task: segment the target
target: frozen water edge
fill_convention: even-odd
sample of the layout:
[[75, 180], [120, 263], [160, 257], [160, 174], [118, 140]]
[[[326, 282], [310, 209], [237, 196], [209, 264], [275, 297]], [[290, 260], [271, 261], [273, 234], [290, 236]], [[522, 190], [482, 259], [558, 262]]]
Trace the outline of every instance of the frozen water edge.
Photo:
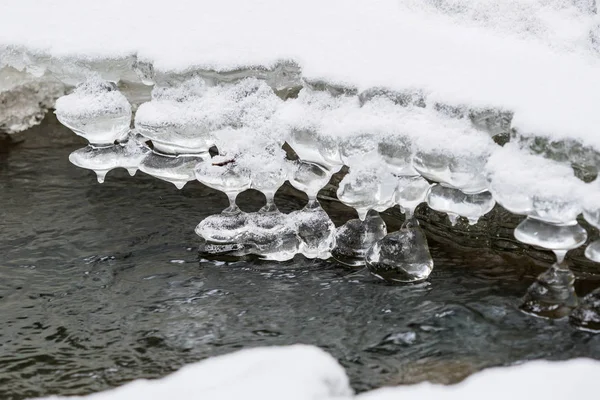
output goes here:
[[[273, 347], [244, 350], [231, 354], [212, 358], [187, 366], [167, 377], [155, 381], [139, 380], [112, 390], [78, 398], [101, 400], [163, 400], [169, 398], [180, 400], [195, 399], [228, 400], [232, 399], [291, 400], [350, 400], [425, 399], [434, 398], [443, 400], [447, 399], [478, 400], [484, 395], [491, 399], [506, 399], [525, 400], [534, 396], [546, 399], [566, 398], [575, 393], [592, 398], [596, 390], [595, 378], [600, 371], [600, 362], [587, 359], [578, 359], [560, 362], [536, 361], [516, 366], [490, 369], [477, 373], [461, 383], [451, 386], [435, 385], [426, 383], [410, 386], [380, 389], [354, 396], [343, 368], [329, 355], [315, 346], [295, 345], [287, 347]], [[67, 398], [50, 397], [46, 400]]]

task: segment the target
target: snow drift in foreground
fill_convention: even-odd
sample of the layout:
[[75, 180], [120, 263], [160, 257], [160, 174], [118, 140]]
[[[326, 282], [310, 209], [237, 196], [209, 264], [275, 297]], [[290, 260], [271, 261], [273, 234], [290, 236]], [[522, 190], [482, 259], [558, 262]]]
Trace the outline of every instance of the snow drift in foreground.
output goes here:
[[[596, 378], [600, 372], [600, 362], [584, 359], [579, 359], [563, 362], [538, 361], [512, 367], [490, 369], [479, 373], [456, 385], [447, 386], [425, 383], [417, 385], [382, 389], [354, 396], [343, 368], [329, 355], [316, 347], [304, 345], [283, 347], [256, 348], [210, 359], [187, 366], [167, 377], [155, 381], [139, 380], [116, 389], [83, 397], [90, 400], [184, 400], [191, 399], [230, 400], [389, 400], [395, 399], [414, 400], [434, 399], [439, 400], [478, 400], [483, 397], [490, 400], [563, 399], [575, 396], [594, 398], [593, 394], [597, 391]], [[51, 396], [48, 400], [61, 398]]]
[[187, 366], [167, 377], [155, 381], [139, 380], [119, 388], [84, 397], [93, 400], [180, 400], [193, 399], [228, 400], [241, 399], [280, 400], [328, 399], [346, 399], [352, 396], [348, 379], [342, 367], [329, 355], [316, 347], [303, 345], [295, 345], [286, 347], [273, 347], [244, 350], [235, 353], [209, 359]]

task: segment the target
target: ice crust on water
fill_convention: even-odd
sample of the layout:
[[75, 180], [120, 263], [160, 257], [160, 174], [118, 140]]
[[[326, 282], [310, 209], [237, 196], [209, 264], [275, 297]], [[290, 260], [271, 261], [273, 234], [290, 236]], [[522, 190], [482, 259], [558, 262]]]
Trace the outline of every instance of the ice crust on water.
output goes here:
[[[228, 195], [231, 207], [197, 226], [209, 247], [219, 245], [238, 255], [253, 254], [276, 260], [288, 259], [298, 252], [308, 257], [327, 258], [335, 243], [356, 243], [359, 257], [370, 240], [376, 237], [367, 251], [369, 266], [406, 273], [415, 254], [421, 255], [423, 270], [410, 278], [425, 279], [431, 270], [424, 241], [415, 239], [410, 246], [397, 246], [421, 235], [415, 225], [381, 237], [383, 230], [376, 218], [334, 230], [333, 223], [315, 200], [318, 192], [344, 164], [351, 169], [337, 191], [342, 201], [356, 208], [363, 220], [369, 210], [383, 210], [399, 203], [409, 217], [424, 198], [430, 207], [448, 213], [453, 223], [460, 214], [473, 223], [494, 206], [496, 200], [508, 210], [528, 216], [514, 234], [522, 242], [554, 250], [560, 267], [567, 250], [582, 245], [587, 233], [575, 221], [581, 212], [595, 224], [597, 209], [581, 201], [597, 191], [597, 184], [585, 185], [576, 178], [570, 166], [528, 153], [524, 148], [545, 140], [552, 146], [560, 140], [578, 145], [579, 150], [554, 158], [598, 170], [600, 142], [597, 131], [600, 121], [596, 108], [600, 100], [599, 51], [600, 23], [592, 2], [584, 0], [534, 0], [497, 2], [468, 0], [385, 1], [359, 2], [334, 0], [326, 4], [309, 0], [295, 17], [312, 23], [289, 26], [288, 8], [270, 0], [250, 5], [230, 0], [204, 7], [201, 13], [190, 12], [198, 5], [188, 0], [176, 0], [161, 9], [159, 24], [150, 3], [133, 0], [125, 6], [110, 0], [102, 8], [120, 7], [120, 15], [89, 12], [93, 2], [32, 3], [28, 0], [8, 0], [6, 24], [0, 25], [0, 66], [3, 76], [33, 79], [34, 85], [54, 78], [77, 89], [57, 102], [57, 117], [93, 145], [72, 154], [73, 163], [96, 171], [100, 179], [112, 167], [136, 168], [181, 187], [195, 177]], [[306, 208], [286, 216], [274, 207], [273, 195], [286, 179], [310, 197]], [[152, 98], [137, 109], [135, 127], [153, 147], [130, 155], [120, 143], [129, 133], [132, 110], [149, 95], [143, 86], [154, 84]], [[257, 213], [242, 213], [235, 204], [236, 195], [249, 187], [263, 191], [268, 203]], [[4, 131], [16, 131], [35, 122], [46, 105], [35, 105], [24, 115], [0, 125]], [[49, 17], [22, 13], [33, 5], [38, 10], [74, 15], [66, 24], [48, 26]], [[281, 146], [285, 140], [300, 158], [291, 164], [283, 158]], [[3, 101], [28, 86], [24, 82], [0, 91]], [[129, 9], [138, 23], [114, 24]], [[585, 251], [589, 259], [598, 259], [596, 242]], [[517, 142], [501, 148], [493, 142], [507, 141], [509, 131]], [[51, 28], [43, 35], [31, 33], [30, 26]], [[214, 143], [220, 155], [210, 160], [208, 150]], [[356, 227], [359, 240], [349, 240], [347, 233]], [[23, 101], [30, 105], [40, 97], [35, 95]], [[559, 153], [542, 150], [550, 159]], [[29, 24], [16, 23], [21, 15]], [[194, 32], [178, 27], [195, 26]]]

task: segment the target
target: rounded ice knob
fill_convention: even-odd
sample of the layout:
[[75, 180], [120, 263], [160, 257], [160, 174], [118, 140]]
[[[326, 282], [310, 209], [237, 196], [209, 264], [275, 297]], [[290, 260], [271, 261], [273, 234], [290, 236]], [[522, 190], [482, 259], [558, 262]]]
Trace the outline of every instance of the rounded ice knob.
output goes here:
[[413, 219], [402, 226], [400, 230], [387, 235], [382, 239], [374, 244], [367, 252], [365, 258], [366, 264], [370, 272], [377, 277], [386, 281], [401, 282], [413, 282], [425, 280], [429, 277], [434, 265], [433, 260], [430, 254], [425, 234], [419, 227], [417, 222]]
[[110, 82], [106, 82], [96, 78], [87, 81], [81, 84], [70, 94], [58, 99], [55, 105], [57, 118], [61, 123], [89, 141], [93, 146], [105, 146], [112, 145], [116, 141], [124, 139], [129, 133], [132, 113], [131, 106], [125, 96], [119, 92], [116, 85]]

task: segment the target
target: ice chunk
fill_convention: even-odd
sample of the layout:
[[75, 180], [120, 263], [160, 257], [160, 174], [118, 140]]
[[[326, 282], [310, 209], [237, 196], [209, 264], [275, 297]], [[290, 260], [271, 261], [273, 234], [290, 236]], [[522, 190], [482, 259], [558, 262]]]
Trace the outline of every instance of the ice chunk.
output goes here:
[[116, 141], [124, 139], [130, 130], [132, 112], [131, 107], [125, 96], [119, 92], [115, 84], [95, 78], [91, 78], [76, 88], [71, 94], [59, 98], [56, 103], [56, 116], [61, 123], [89, 141], [92, 145], [101, 146], [111, 145]]
[[399, 205], [409, 220], [412, 216], [417, 206], [425, 201], [431, 186], [425, 179], [420, 176], [402, 176], [398, 178], [398, 184], [394, 196], [395, 203]]
[[335, 226], [326, 212], [321, 207], [317, 201], [309, 199], [309, 203], [301, 210], [295, 211], [289, 214], [291, 220], [294, 225], [300, 241], [299, 250], [306, 258], [315, 258], [326, 259], [331, 256], [330, 252], [334, 245]]
[[578, 302], [574, 287], [575, 276], [566, 265], [555, 263], [547, 271], [539, 275], [536, 280], [528, 289], [521, 306], [521, 310], [527, 313], [538, 317], [551, 318], [561, 318], [566, 316], [577, 306]]
[[434, 210], [447, 213], [453, 225], [455, 224], [458, 216], [464, 217], [468, 220], [469, 224], [476, 224], [480, 217], [486, 214], [493, 209], [495, 202], [492, 196], [489, 192], [485, 192], [474, 194], [467, 194], [460, 191], [460, 190], [436, 184], [431, 187], [427, 197], [427, 204]]
[[187, 182], [195, 180], [194, 169], [197, 164], [204, 161], [206, 157], [191, 155], [181, 155], [177, 156], [161, 154], [154, 151], [146, 156], [139, 166], [139, 170], [145, 173], [165, 181], [173, 183], [178, 189], [182, 189]]
[[226, 211], [235, 213], [238, 209], [235, 203], [235, 200], [238, 194], [250, 188], [251, 184], [250, 170], [227, 157], [223, 156], [215, 156], [215, 157], [203, 160], [196, 165], [195, 172], [196, 178], [202, 183], [214, 189], [224, 192], [229, 197], [230, 205]]
[[417, 150], [413, 162], [414, 167], [420, 174], [429, 179], [460, 190], [466, 193], [479, 193], [486, 190], [488, 185], [485, 177], [484, 168], [490, 155], [497, 147], [487, 135], [476, 131], [459, 120], [445, 120], [439, 117], [436, 121], [438, 133], [433, 141], [432, 135], [422, 136], [417, 140]]
[[532, 217], [528, 217], [516, 227], [514, 234], [516, 239], [524, 243], [552, 250], [557, 257], [557, 261], [545, 272], [538, 276], [535, 282], [528, 290], [521, 309], [527, 313], [546, 318], [558, 318], [566, 316], [577, 304], [577, 300], [574, 288], [574, 276], [564, 261], [567, 251], [581, 246], [587, 239], [587, 232], [581, 226], [576, 223], [556, 225]]
[[337, 192], [338, 199], [348, 206], [355, 208], [361, 220], [365, 219], [368, 211], [372, 209], [378, 211], [384, 211], [394, 205], [394, 195], [397, 184], [397, 180], [382, 163], [378, 164], [374, 163], [353, 167], [340, 183]]
[[287, 136], [287, 142], [297, 154], [300, 160], [317, 164], [333, 172], [337, 172], [342, 167], [343, 163], [340, 156], [339, 145], [336, 140], [324, 136], [318, 133], [315, 129], [305, 128], [292, 128]]
[[391, 172], [398, 176], [419, 176], [418, 172], [413, 168], [413, 141], [409, 136], [398, 134], [391, 134], [379, 139], [377, 150], [379, 155], [387, 165], [387, 166]]
[[552, 223], [569, 223], [575, 220], [577, 216], [582, 210], [582, 200], [585, 196], [586, 185], [575, 177], [573, 170], [570, 166], [527, 153], [513, 145], [508, 144], [494, 153], [490, 158], [486, 168], [491, 191], [497, 201], [508, 210], [516, 214], [531, 215]]
[[300, 250], [301, 243], [297, 230], [296, 222], [293, 216], [284, 214], [277, 211], [264, 212], [252, 213], [248, 215], [248, 221], [244, 234], [240, 240], [248, 250], [250, 252], [268, 260], [284, 261], [292, 259]]
[[[583, 201], [583, 215], [586, 221], [596, 228], [600, 230], [600, 185], [595, 181], [588, 185], [586, 196]], [[600, 240], [596, 240], [588, 245], [585, 251], [585, 256], [589, 259], [596, 262], [600, 262]]]
[[585, 251], [584, 254], [586, 258], [595, 262], [600, 262], [600, 240], [596, 240], [591, 243], [587, 246]]
[[254, 140], [252, 148], [236, 156], [236, 163], [250, 171], [251, 187], [263, 193], [266, 199], [266, 204], [261, 211], [263, 212], [276, 211], [276, 207], [274, 203], [274, 197], [276, 192], [284, 183], [288, 178], [292, 165], [286, 158], [285, 152], [277, 142], [270, 142], [263, 137]]
[[211, 243], [222, 244], [230, 244], [242, 246], [242, 241], [243, 235], [247, 232], [249, 219], [248, 214], [241, 212], [225, 212], [207, 217], [198, 224], [195, 230], [196, 234]]
[[381, 87], [374, 87], [363, 91], [358, 95], [361, 107], [370, 101], [377, 101], [383, 98], [403, 107], [426, 107], [426, 94], [420, 89], [409, 88], [401, 91], [390, 90], [389, 88]]
[[97, 174], [99, 183], [102, 183], [107, 173], [111, 170], [117, 168], [125, 168], [132, 177], [135, 174], [140, 164], [149, 154], [151, 150], [131, 137], [127, 142], [99, 148], [89, 145], [86, 147], [75, 151], [69, 155], [69, 161], [79, 167], [92, 170]]
[[163, 87], [157, 86], [153, 89], [151, 101], [142, 104], [136, 112], [135, 125], [140, 134], [151, 140], [155, 149], [165, 154], [184, 154], [207, 153], [209, 148], [213, 145], [214, 141], [211, 135], [211, 124], [202, 124], [198, 115], [200, 104], [200, 100], [205, 91], [204, 82], [197, 77], [184, 82], [180, 82], [176, 85]]
[[323, 129], [323, 124], [327, 121], [333, 119], [338, 114], [349, 108], [358, 109], [358, 98], [346, 96], [335, 97], [325, 92], [314, 91], [305, 88], [300, 93], [297, 99], [291, 99], [282, 106], [274, 118], [279, 126], [286, 132], [286, 140], [301, 160], [317, 164], [336, 173], [342, 165], [340, 155], [339, 142]]
[[372, 245], [365, 255], [366, 265], [372, 274], [381, 279], [394, 282], [415, 282], [427, 279], [433, 268], [433, 260], [430, 254], [425, 234], [418, 224], [415, 218], [402, 225], [401, 229], [386, 236]]
[[529, 217], [519, 224], [515, 230], [515, 238], [521, 242], [551, 250], [567, 251], [578, 247], [585, 243], [587, 239], [587, 232], [579, 225], [575, 223], [566, 225], [558, 225], [546, 222], [535, 218]]
[[297, 189], [306, 193], [310, 201], [315, 200], [319, 191], [328, 183], [333, 173], [318, 164], [300, 160], [295, 162], [290, 172], [289, 179], [290, 184]]
[[365, 265], [365, 255], [368, 249], [377, 241], [382, 239], [387, 233], [387, 228], [385, 223], [376, 211], [370, 209], [364, 221], [357, 219], [352, 219], [336, 229], [335, 236], [335, 245], [331, 253], [334, 258], [340, 263], [351, 266], [360, 266]]

